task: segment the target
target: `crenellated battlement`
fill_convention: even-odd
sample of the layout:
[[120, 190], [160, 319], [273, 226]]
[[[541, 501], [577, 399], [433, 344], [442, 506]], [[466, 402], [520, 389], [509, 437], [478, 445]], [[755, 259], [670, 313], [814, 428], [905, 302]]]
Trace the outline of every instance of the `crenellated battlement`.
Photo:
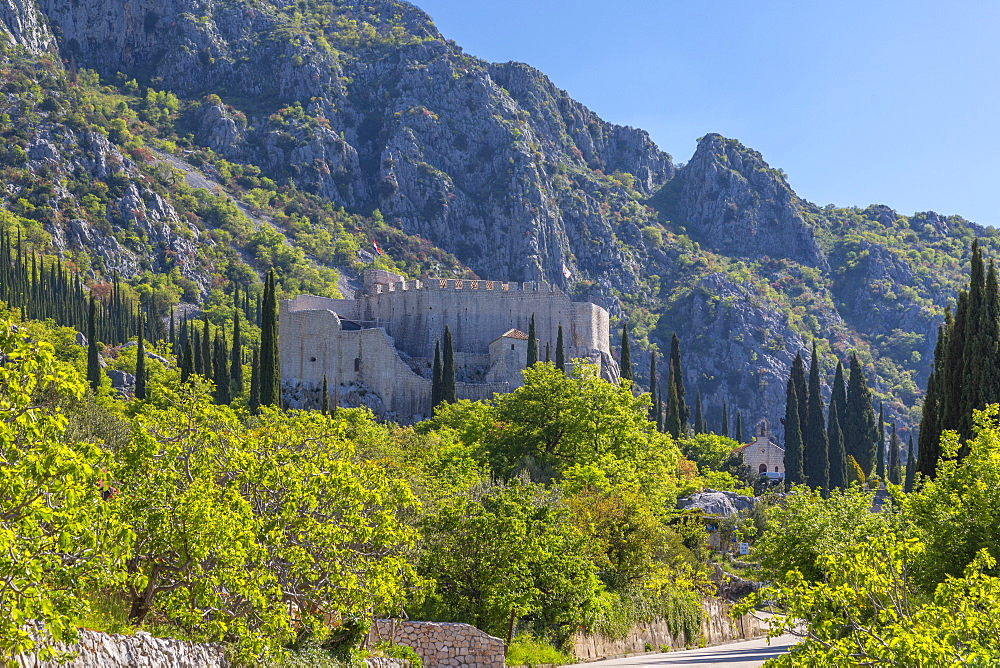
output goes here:
[[475, 279], [442, 279], [432, 278], [428, 279], [403, 280], [386, 283], [369, 283], [368, 287], [373, 294], [386, 294], [396, 292], [419, 290], [458, 290], [490, 292], [558, 293], [562, 291], [557, 287], [549, 283], [527, 282], [522, 283]]

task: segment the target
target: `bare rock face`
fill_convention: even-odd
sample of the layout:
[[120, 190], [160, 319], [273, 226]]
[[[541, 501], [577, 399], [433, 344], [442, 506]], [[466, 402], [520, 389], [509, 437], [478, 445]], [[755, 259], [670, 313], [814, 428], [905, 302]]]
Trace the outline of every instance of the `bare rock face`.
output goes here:
[[37, 10], [34, 0], [0, 0], [0, 36], [6, 36], [15, 44], [24, 48], [35, 55], [55, 51], [55, 41], [44, 18]]
[[736, 140], [725, 138], [717, 134], [709, 134], [700, 141], [695, 154], [670, 186], [671, 208], [687, 226], [689, 233], [705, 246], [736, 257], [759, 259], [765, 257], [782, 257], [813, 266], [827, 268], [828, 264], [816, 241], [814, 231], [802, 215], [798, 200], [781, 173], [770, 168], [759, 153], [745, 147]]

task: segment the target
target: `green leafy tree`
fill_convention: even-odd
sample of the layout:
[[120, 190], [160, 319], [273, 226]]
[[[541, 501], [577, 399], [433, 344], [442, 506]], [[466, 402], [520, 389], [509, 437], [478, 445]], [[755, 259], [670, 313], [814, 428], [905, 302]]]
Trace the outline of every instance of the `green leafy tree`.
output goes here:
[[[49, 643], [76, 639], [75, 621], [88, 610], [81, 588], [85, 582], [92, 586], [110, 585], [117, 570], [113, 566], [117, 543], [107, 504], [102, 503], [98, 482], [104, 478], [96, 467], [103, 454], [95, 444], [76, 442], [66, 436], [67, 419], [57, 407], [57, 400], [82, 401], [87, 383], [67, 363], [59, 362], [51, 344], [29, 340], [6, 320], [0, 322], [0, 355], [5, 361], [0, 367], [0, 460], [3, 472], [0, 476], [0, 584], [0, 658], [34, 650], [41, 659], [56, 656]], [[40, 634], [32, 637], [23, 628], [30, 623], [40, 624]]]

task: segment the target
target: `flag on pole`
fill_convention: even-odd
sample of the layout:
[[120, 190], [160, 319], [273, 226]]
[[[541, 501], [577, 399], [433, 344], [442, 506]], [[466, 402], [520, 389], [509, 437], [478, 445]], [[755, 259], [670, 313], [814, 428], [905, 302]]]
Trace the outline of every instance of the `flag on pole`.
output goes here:
[[567, 280], [571, 279], [573, 275], [564, 262], [562, 264], [562, 273], [565, 279]]
[[377, 254], [377, 255], [382, 256], [383, 254], [382, 250], [380, 248], [377, 243], [373, 240], [372, 244], [374, 249]]

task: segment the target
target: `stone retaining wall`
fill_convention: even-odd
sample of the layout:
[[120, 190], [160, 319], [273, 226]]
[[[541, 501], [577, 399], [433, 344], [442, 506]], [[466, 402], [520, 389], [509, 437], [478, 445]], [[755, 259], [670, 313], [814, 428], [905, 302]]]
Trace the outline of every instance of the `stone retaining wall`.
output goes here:
[[[598, 634], [578, 632], [573, 637], [573, 656], [578, 661], [593, 661], [606, 658], [614, 658], [650, 652], [661, 652], [665, 648], [682, 650], [685, 646], [684, 638], [673, 637], [665, 621], [659, 620], [653, 622], [636, 625], [624, 639], [614, 639]], [[701, 627], [701, 633], [706, 645], [716, 645], [736, 640], [756, 638], [766, 635], [767, 623], [750, 614], [734, 619], [729, 614], [729, 605], [719, 599], [705, 598], [702, 606], [705, 613]]]
[[489, 635], [470, 625], [458, 623], [446, 623], [393, 620], [376, 620], [369, 637], [370, 641], [384, 640], [413, 648], [421, 658], [425, 668], [453, 667], [486, 668], [503, 668], [506, 649], [504, 641]]
[[24, 668], [222, 668], [230, 667], [222, 644], [193, 644], [179, 640], [155, 638], [148, 633], [140, 632], [133, 635], [112, 635], [81, 629], [79, 642], [74, 645], [57, 645], [60, 650], [78, 652], [77, 657], [66, 663], [39, 660], [33, 655], [24, 655], [16, 657], [17, 664]]

